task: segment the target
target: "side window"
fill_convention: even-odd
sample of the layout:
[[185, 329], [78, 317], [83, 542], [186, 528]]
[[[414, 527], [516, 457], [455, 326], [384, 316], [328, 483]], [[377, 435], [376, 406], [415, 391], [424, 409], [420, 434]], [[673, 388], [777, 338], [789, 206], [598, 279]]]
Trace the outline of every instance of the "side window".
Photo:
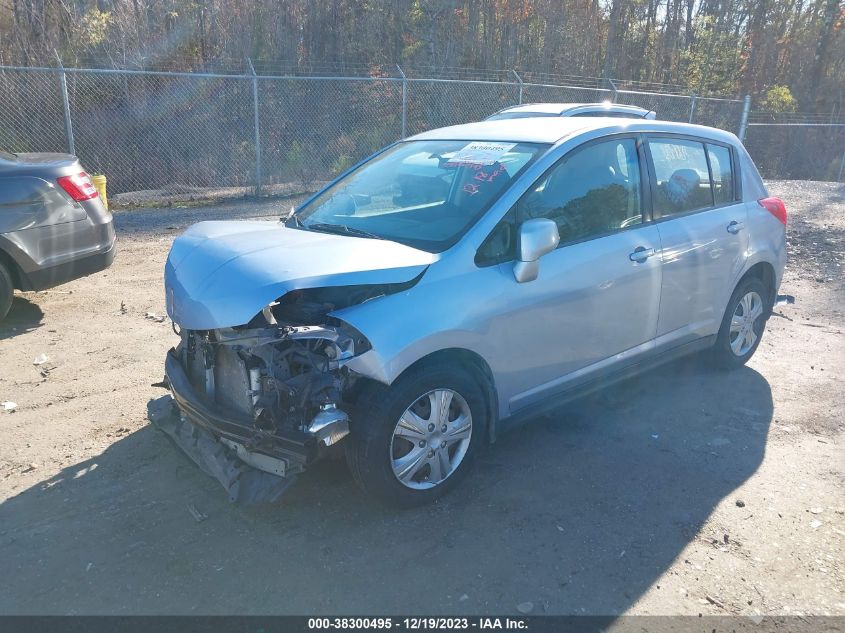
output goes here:
[[702, 209], [713, 205], [709, 171], [703, 143], [677, 139], [659, 139], [649, 139], [648, 146], [654, 166], [657, 189], [654, 201], [654, 214], [656, 218]]
[[735, 200], [733, 181], [733, 175], [731, 161], [731, 151], [727, 147], [707, 144], [707, 149], [712, 175], [714, 201], [716, 205], [724, 204]]
[[548, 218], [557, 222], [562, 244], [587, 238], [641, 223], [641, 186], [638, 156], [634, 139], [625, 138], [599, 142], [570, 153], [541, 177], [535, 185], [518, 201], [516, 208], [519, 222], [534, 218]]

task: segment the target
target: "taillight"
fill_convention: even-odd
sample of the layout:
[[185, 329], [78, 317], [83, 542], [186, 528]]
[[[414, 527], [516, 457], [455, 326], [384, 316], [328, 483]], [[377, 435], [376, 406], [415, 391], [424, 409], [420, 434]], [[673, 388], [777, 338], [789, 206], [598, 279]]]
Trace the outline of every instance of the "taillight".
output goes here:
[[59, 177], [56, 182], [76, 201], [82, 201], [92, 199], [98, 197], [98, 192], [86, 172], [81, 172], [75, 175]]
[[787, 212], [783, 201], [777, 197], [770, 197], [761, 199], [757, 202], [774, 216], [786, 227], [787, 222]]

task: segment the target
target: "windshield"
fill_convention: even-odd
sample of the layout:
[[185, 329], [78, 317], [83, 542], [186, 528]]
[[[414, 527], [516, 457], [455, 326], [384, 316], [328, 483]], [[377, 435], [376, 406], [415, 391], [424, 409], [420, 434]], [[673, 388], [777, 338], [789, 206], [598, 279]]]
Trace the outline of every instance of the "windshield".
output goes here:
[[339, 180], [301, 209], [287, 221], [287, 226], [313, 230], [392, 240], [431, 252], [440, 252], [450, 247], [476, 222], [492, 203], [547, 146], [529, 143], [431, 140], [398, 143]]

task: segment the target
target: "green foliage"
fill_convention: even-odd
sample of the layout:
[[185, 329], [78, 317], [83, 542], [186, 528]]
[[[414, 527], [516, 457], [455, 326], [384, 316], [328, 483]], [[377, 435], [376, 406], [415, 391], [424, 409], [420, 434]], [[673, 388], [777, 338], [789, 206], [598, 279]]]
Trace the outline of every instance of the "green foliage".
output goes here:
[[83, 15], [73, 32], [73, 39], [76, 46], [84, 48], [95, 48], [100, 46], [106, 42], [109, 32], [109, 28], [113, 20], [113, 16], [111, 12], [101, 11], [96, 8], [92, 8]]
[[293, 177], [304, 189], [308, 189], [313, 182], [315, 177], [315, 171], [314, 148], [306, 145], [298, 140], [294, 140], [291, 144], [290, 149], [284, 153], [284, 166], [289, 175]]
[[782, 85], [775, 85], [767, 90], [762, 98], [759, 102], [759, 109], [768, 112], [784, 113], [795, 112], [797, 109], [798, 103], [788, 86]]
[[351, 155], [343, 153], [339, 155], [332, 165], [331, 170], [333, 175], [337, 175], [345, 171], [354, 165], [356, 161]]

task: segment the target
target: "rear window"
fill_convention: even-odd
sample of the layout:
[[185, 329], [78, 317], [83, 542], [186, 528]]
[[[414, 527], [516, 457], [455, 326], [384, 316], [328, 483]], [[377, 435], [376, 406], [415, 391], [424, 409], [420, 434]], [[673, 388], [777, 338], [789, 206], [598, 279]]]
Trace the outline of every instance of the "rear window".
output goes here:
[[656, 194], [654, 202], [654, 214], [656, 218], [669, 216], [710, 207], [713, 202], [705, 145], [701, 142], [677, 139], [651, 139], [648, 144], [655, 171], [656, 187]]

